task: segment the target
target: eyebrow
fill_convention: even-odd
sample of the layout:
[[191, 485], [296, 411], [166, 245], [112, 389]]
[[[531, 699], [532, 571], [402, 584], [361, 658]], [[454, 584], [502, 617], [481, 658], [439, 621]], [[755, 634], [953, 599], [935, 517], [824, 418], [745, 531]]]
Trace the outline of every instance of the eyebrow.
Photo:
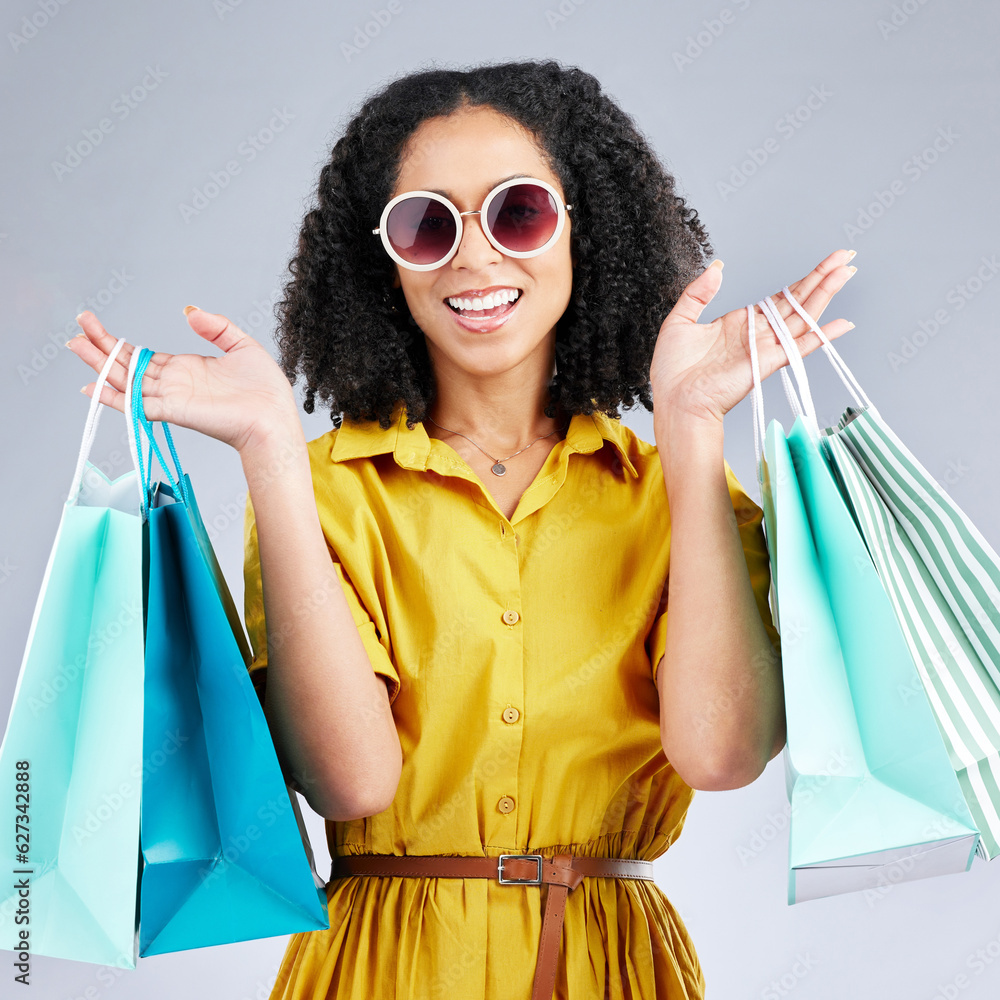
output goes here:
[[[532, 175], [524, 173], [516, 173], [495, 181], [490, 184], [490, 190], [499, 185], [513, 179], [531, 177]], [[450, 192], [439, 189], [433, 189], [426, 189], [432, 193], [441, 195], [445, 197], [451, 198]]]

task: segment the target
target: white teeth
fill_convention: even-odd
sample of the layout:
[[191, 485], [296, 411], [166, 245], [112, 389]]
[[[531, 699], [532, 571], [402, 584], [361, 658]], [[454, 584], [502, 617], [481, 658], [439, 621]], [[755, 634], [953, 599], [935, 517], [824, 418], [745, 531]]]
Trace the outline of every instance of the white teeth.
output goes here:
[[477, 297], [469, 298], [450, 297], [446, 300], [453, 308], [465, 311], [482, 311], [492, 309], [499, 305], [511, 303], [518, 299], [520, 292], [516, 289], [504, 289], [489, 294], [482, 298]]

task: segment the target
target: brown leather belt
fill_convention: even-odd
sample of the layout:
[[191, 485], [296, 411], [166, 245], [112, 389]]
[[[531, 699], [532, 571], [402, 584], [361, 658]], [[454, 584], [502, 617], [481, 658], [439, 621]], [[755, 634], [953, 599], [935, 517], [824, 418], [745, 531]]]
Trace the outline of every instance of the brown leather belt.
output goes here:
[[553, 992], [567, 894], [587, 876], [626, 878], [653, 880], [653, 864], [647, 860], [591, 857], [560, 854], [545, 858], [539, 854], [504, 854], [497, 857], [435, 855], [342, 855], [334, 858], [331, 879], [353, 875], [442, 877], [465, 878], [483, 877], [494, 878], [502, 885], [548, 885], [531, 1000], [550, 1000]]

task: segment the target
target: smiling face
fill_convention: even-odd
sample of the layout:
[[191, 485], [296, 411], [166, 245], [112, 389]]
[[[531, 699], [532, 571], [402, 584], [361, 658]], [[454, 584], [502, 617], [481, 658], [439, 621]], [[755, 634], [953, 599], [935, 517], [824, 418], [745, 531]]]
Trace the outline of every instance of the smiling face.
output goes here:
[[[549, 249], [532, 258], [509, 257], [495, 248], [485, 235], [478, 215], [464, 216], [462, 241], [452, 259], [428, 272], [396, 267], [395, 287], [401, 287], [411, 314], [425, 336], [429, 355], [436, 373], [452, 368], [479, 375], [502, 374], [523, 365], [525, 375], [540, 364], [547, 380], [552, 358], [555, 327], [570, 301], [572, 282], [570, 238], [572, 212], [568, 212], [562, 233]], [[565, 201], [562, 185], [523, 126], [491, 108], [475, 107], [424, 121], [412, 134], [401, 161], [398, 181], [390, 197], [412, 190], [441, 190], [461, 212], [480, 210], [487, 194], [497, 183], [518, 174], [549, 182]], [[480, 299], [466, 305], [480, 306], [489, 293], [498, 316], [488, 320], [465, 317], [453, 307], [462, 300]]]

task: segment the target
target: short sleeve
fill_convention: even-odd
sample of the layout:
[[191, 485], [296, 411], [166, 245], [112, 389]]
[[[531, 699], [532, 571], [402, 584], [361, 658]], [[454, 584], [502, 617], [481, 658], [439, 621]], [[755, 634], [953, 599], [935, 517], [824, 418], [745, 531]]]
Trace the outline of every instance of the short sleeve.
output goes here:
[[[268, 659], [267, 632], [264, 611], [260, 562], [256, 525], [249, 492], [246, 499], [244, 526], [244, 618], [254, 656], [247, 668], [262, 706], [264, 702]], [[399, 676], [392, 659], [387, 637], [382, 637], [344, 566], [334, 555], [328, 544], [328, 549], [348, 604], [374, 671], [387, 682], [390, 704], [396, 699], [400, 685]]]
[[[755, 601], [767, 634], [780, 656], [780, 636], [773, 623], [769, 600], [771, 591], [770, 559], [763, 527], [763, 510], [747, 495], [727, 462], [725, 464], [726, 475]], [[658, 667], [666, 648], [668, 575], [648, 641], [654, 684], [656, 684]]]

